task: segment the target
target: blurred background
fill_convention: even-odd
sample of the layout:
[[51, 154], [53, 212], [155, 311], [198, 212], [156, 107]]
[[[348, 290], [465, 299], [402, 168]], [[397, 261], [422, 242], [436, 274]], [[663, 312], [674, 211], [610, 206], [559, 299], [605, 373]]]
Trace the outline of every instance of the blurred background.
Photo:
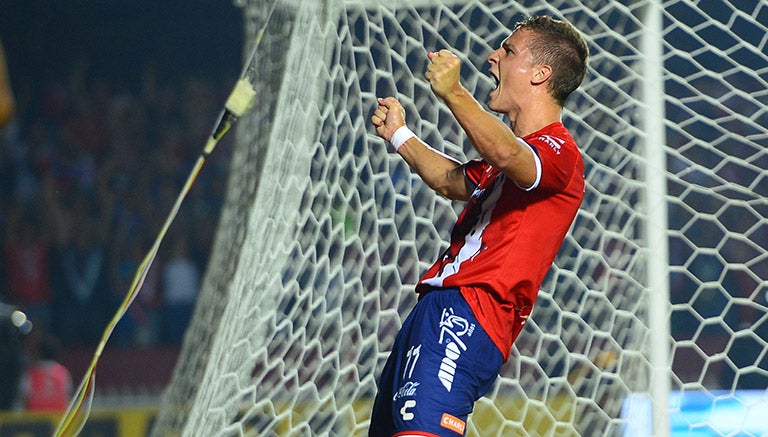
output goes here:
[[[124, 297], [137, 268], [153, 242], [241, 69], [244, 18], [235, 0], [200, 0], [153, 2], [0, 0], [0, 36], [16, 106], [14, 117], [0, 129], [0, 437], [50, 435], [58, 416], [23, 415], [33, 410], [60, 411], [87, 368], [103, 330]], [[716, 50], [700, 50], [701, 41], [671, 32], [666, 48], [676, 55], [667, 60], [669, 169], [676, 183], [670, 186], [670, 247], [673, 339], [684, 344], [675, 351], [674, 369], [680, 383], [717, 389], [764, 390], [766, 383], [765, 339], [768, 331], [765, 315], [766, 233], [764, 203], [758, 203], [767, 179], [758, 170], [766, 155], [759, 152], [766, 113], [757, 102], [764, 100], [765, 59], [756, 51], [735, 51], [726, 63], [718, 48], [731, 43], [730, 31], [717, 22], [699, 32]], [[207, 263], [227, 180], [232, 137], [226, 137], [205, 166], [170, 231], [139, 296], [113, 334], [97, 370], [95, 409], [82, 435], [144, 435], [179, 354], [179, 348]], [[668, 13], [699, 29], [698, 3], [680, 1]], [[736, 34], [754, 47], [763, 47], [765, 31], [734, 19]], [[713, 17], [730, 17], [731, 2], [701, 2]], [[724, 180], [735, 191], [721, 190], [716, 198], [684, 187], [720, 187]], [[757, 206], [748, 209], [738, 202], [726, 209], [719, 205], [735, 193]], [[54, 390], [31, 389], [43, 379], [57, 381]], [[744, 2], [760, 23], [767, 9]], [[734, 154], [739, 165], [719, 166], [723, 155]], [[698, 142], [715, 144], [723, 152], [711, 153]], [[17, 309], [27, 315], [32, 323], [22, 323]], [[695, 53], [695, 64], [678, 54]], [[700, 65], [713, 74], [695, 74]], [[744, 72], [759, 71], [760, 80]]]
[[[20, 411], [36, 408], [26, 394], [31, 383], [24, 375], [40, 363], [58, 363], [76, 386], [88, 365], [103, 330], [124, 297], [139, 263], [143, 260], [199, 154], [242, 67], [242, 11], [231, 1], [101, 1], [5, 0], [0, 3], [0, 35], [16, 106], [14, 117], [0, 129], [0, 317], [1, 328], [0, 410]], [[97, 369], [97, 400], [103, 405], [156, 404], [173, 367], [206, 264], [226, 184], [230, 146], [226, 137], [204, 168], [167, 236], [140, 296], [115, 331]], [[10, 320], [15, 308], [24, 312], [33, 324], [19, 327]], [[16, 391], [17, 380], [25, 380]]]

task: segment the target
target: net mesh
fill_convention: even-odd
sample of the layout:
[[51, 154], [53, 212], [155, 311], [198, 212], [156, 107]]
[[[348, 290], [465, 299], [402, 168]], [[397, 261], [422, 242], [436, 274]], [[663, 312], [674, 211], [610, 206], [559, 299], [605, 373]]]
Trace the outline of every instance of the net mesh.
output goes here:
[[[432, 146], [460, 159], [477, 157], [466, 137], [423, 79], [428, 52], [448, 47], [462, 58], [462, 82], [481, 102], [492, 87], [484, 57], [508, 35], [514, 23], [528, 15], [547, 14], [567, 19], [586, 35], [591, 55], [588, 79], [567, 104], [563, 119], [584, 152], [587, 186], [583, 206], [542, 288], [534, 310], [491, 392], [479, 401], [468, 425], [468, 435], [620, 435], [630, 421], [621, 407], [630, 394], [651, 397], [650, 337], [659, 336], [669, 344], [672, 390], [704, 392], [718, 399], [730, 398], [738, 388], [762, 390], [768, 385], [768, 314], [766, 310], [768, 219], [768, 61], [766, 53], [768, 6], [762, 3], [663, 1], [663, 84], [666, 144], [661, 148], [666, 166], [669, 253], [670, 307], [671, 332], [661, 332], [649, 323], [648, 262], [658, 255], [647, 243], [647, 173], [645, 119], [652, 110], [643, 101], [643, 40], [649, 32], [643, 20], [651, 2], [576, 1], [351, 1], [330, 0], [311, 2], [280, 1], [261, 42], [256, 109], [239, 125], [226, 202], [199, 302], [154, 430], [154, 435], [365, 435], [378, 375], [402, 320], [415, 303], [414, 283], [442, 250], [460, 206], [435, 195], [373, 132], [368, 121], [379, 96], [396, 95], [403, 101], [411, 129]], [[272, 2], [243, 1], [248, 43], [254, 41]], [[681, 428], [722, 430], [682, 420]]]

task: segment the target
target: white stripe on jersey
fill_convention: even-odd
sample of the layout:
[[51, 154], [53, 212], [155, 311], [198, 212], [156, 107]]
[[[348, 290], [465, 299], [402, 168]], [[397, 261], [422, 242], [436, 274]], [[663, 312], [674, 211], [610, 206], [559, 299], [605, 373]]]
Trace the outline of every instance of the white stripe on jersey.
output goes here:
[[519, 188], [525, 191], [531, 191], [538, 187], [541, 181], [542, 175], [542, 166], [540, 158], [535, 148], [522, 138], [516, 137], [519, 143], [530, 149], [533, 154], [534, 159], [536, 168], [536, 178], [534, 182], [530, 188], [522, 187], [516, 184]]
[[[458, 253], [452, 262], [443, 266], [437, 276], [420, 281], [434, 287], [442, 287], [444, 279], [459, 272], [462, 264], [467, 261], [471, 261], [475, 256], [479, 254], [483, 246], [482, 236], [485, 229], [489, 224], [498, 199], [500, 198], [503, 190], [503, 185], [506, 178], [501, 172], [495, 179], [489, 196], [483, 201], [480, 216], [475, 224], [465, 237], [465, 241]], [[479, 195], [483, 193], [476, 191], [474, 195]]]

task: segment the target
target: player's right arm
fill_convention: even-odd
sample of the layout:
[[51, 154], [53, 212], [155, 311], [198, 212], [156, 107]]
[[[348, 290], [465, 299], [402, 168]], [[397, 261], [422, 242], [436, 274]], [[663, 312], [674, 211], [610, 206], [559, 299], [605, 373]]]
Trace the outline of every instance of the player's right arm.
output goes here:
[[[472, 188], [464, 173], [462, 163], [432, 148], [415, 136], [411, 136], [396, 150], [429, 187], [450, 200], [468, 200], [472, 192]], [[400, 127], [405, 126], [405, 112], [401, 104], [393, 97], [379, 99], [379, 104], [372, 118], [372, 122], [376, 129], [377, 134], [386, 141], [391, 142], [393, 135]]]

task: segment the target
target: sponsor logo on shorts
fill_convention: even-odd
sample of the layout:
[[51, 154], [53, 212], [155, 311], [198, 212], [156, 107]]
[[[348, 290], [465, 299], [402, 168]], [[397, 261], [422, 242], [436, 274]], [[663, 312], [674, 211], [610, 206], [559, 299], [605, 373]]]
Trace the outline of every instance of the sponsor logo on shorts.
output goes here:
[[455, 315], [453, 308], [444, 308], [439, 325], [440, 327], [440, 333], [439, 344], [445, 344], [445, 352], [438, 373], [438, 378], [449, 393], [451, 391], [456, 369], [456, 362], [460, 357], [462, 352], [467, 350], [467, 346], [460, 338], [464, 336], [471, 336], [476, 326], [468, 322], [466, 318]]
[[407, 400], [404, 404], [404, 406], [400, 409], [400, 413], [404, 421], [408, 421], [414, 419], [415, 415], [411, 412], [407, 410], [415, 407], [416, 405], [416, 401], [414, 400]]
[[409, 381], [404, 384], [395, 394], [393, 397], [393, 401], [397, 401], [399, 398], [410, 397], [415, 396], [417, 388], [420, 384], [419, 382], [411, 382]]
[[466, 427], [466, 423], [462, 420], [458, 418], [447, 413], [443, 413], [440, 424], [442, 427], [463, 435]]

